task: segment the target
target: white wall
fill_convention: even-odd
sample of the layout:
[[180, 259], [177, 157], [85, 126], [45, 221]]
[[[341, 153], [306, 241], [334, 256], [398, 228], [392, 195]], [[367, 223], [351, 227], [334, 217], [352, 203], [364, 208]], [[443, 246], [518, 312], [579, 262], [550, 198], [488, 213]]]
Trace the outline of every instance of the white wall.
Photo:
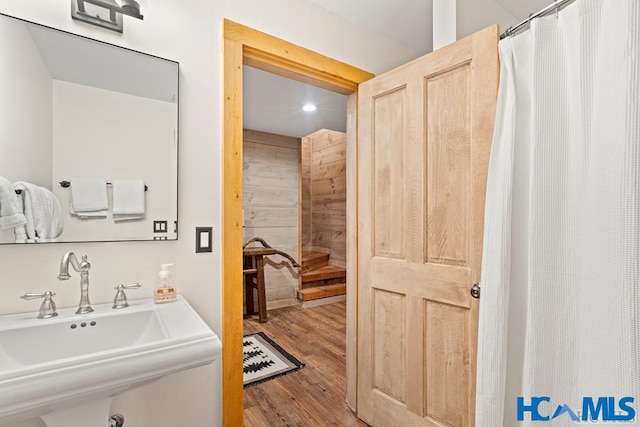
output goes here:
[[520, 20], [507, 11], [502, 5], [493, 0], [456, 0], [457, 4], [456, 21], [456, 25], [457, 39], [460, 39], [493, 24], [499, 24], [501, 33], [507, 28], [515, 24]]
[[448, 0], [433, 0], [433, 46], [434, 50], [481, 30], [486, 27], [498, 23], [501, 33], [510, 26], [514, 25], [520, 20], [495, 0], [456, 0], [455, 5]]
[[[52, 129], [51, 106], [52, 101], [51, 88], [51, 78], [29, 33], [22, 24], [0, 17], [7, 22], [0, 27], [0, 118], [0, 175], [12, 182], [21, 181], [31, 182], [51, 189], [51, 149]], [[0, 242], [14, 242], [14, 229], [4, 230], [0, 229]]]
[[[54, 290], [57, 294], [56, 301], [61, 308], [77, 305], [80, 279], [75, 274], [69, 281], [59, 282], [55, 279], [61, 255], [70, 250], [87, 255], [92, 265], [90, 294], [93, 304], [112, 301], [115, 284], [123, 282], [140, 282], [144, 287], [130, 294], [131, 298], [150, 296], [160, 263], [173, 262], [176, 286], [217, 334], [221, 332], [221, 128], [221, 85], [221, 27], [223, 16], [375, 73], [380, 73], [413, 58], [408, 50], [362, 29], [302, 0], [228, 0], [216, 1], [194, 0], [152, 0], [144, 12], [144, 22], [126, 17], [123, 35], [71, 20], [68, 0], [23, 0], [1, 3], [0, 12], [178, 61], [181, 69], [180, 95], [179, 241], [148, 242], [20, 245], [0, 246], [0, 313], [37, 311], [38, 301], [24, 302], [17, 297], [25, 291]], [[113, 409], [126, 415], [128, 424], [138, 427], [158, 427], [181, 426], [205, 427], [221, 425], [221, 364], [219, 360], [212, 365], [172, 375], [145, 387], [127, 393], [116, 399]], [[195, 226], [214, 226], [212, 253], [194, 254]], [[28, 421], [10, 426], [33, 427], [41, 425], [40, 421]]]
[[433, 50], [436, 50], [453, 42], [457, 39], [457, 21], [456, 16], [457, 8], [457, 4], [449, 0], [433, 0]]
[[[53, 192], [61, 202], [64, 222], [62, 241], [153, 239], [153, 220], [168, 221], [168, 237], [173, 237], [176, 208], [175, 192], [176, 180], [172, 172], [175, 167], [176, 157], [174, 134], [177, 130], [176, 124], [177, 106], [173, 103], [61, 81], [53, 80], [53, 176]], [[141, 220], [114, 222], [110, 211], [106, 219], [83, 219], [69, 214], [69, 200], [70, 189], [56, 185], [60, 181], [74, 178], [103, 178], [109, 181], [120, 179], [142, 179], [149, 189], [145, 194], [145, 217]], [[107, 188], [111, 207], [111, 187]]]
[[52, 100], [50, 75], [26, 27], [18, 22], [6, 18], [6, 25], [0, 26], [0, 92], [2, 96], [0, 103], [0, 142], [0, 174], [12, 182], [19, 181], [26, 181], [49, 188], [51, 184], [51, 141], [52, 127], [51, 108]]

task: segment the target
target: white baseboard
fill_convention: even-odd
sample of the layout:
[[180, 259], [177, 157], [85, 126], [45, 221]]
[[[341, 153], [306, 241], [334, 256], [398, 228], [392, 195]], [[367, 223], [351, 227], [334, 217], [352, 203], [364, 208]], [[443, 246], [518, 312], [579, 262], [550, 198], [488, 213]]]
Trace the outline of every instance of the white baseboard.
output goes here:
[[306, 301], [302, 302], [302, 308], [306, 309], [329, 304], [346, 301], [346, 295], [338, 295], [334, 296], [325, 298], [321, 298], [314, 300]]

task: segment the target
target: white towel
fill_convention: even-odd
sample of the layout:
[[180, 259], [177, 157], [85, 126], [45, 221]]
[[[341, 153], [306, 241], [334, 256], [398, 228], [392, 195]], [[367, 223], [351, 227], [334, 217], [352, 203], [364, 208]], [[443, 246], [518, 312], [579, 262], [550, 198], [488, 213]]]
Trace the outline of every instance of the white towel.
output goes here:
[[[16, 182], [13, 189], [22, 190], [22, 194], [24, 207], [24, 214], [26, 218], [26, 226], [25, 224], [27, 242], [57, 242], [63, 231], [63, 222], [61, 214], [61, 207], [59, 201], [51, 191], [45, 188], [26, 182]], [[19, 243], [21, 231], [16, 230], [16, 239]]]
[[71, 180], [69, 196], [69, 211], [71, 215], [76, 215], [81, 218], [106, 218], [108, 211], [107, 183], [105, 179], [76, 179]]
[[145, 217], [145, 199], [144, 182], [141, 180], [114, 180], [112, 183], [112, 192], [113, 206], [112, 208], [114, 221], [119, 221], [141, 219]]
[[19, 196], [16, 194], [12, 184], [4, 177], [0, 176], [0, 227], [4, 229], [21, 226], [26, 224], [26, 219], [23, 213]]

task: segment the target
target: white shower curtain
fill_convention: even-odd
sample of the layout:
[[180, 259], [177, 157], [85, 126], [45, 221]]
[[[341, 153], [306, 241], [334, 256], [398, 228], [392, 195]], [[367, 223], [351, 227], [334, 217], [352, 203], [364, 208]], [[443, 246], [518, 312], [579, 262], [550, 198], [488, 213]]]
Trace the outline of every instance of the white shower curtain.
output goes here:
[[[576, 426], [567, 410], [551, 419], [559, 406], [565, 405], [580, 418], [585, 398], [614, 397], [619, 412], [618, 399], [629, 396], [635, 399], [631, 405], [637, 413], [634, 420], [613, 425], [640, 426], [640, 0], [578, 0], [557, 14], [533, 20], [530, 29], [500, 42], [501, 77], [495, 133], [491, 155], [485, 217], [485, 235], [480, 307], [476, 417], [478, 427], [521, 426]], [[518, 421], [517, 397], [522, 397], [522, 405], [531, 406], [537, 396], [545, 398], [536, 409], [548, 422], [531, 422], [534, 411], [522, 408], [523, 421]], [[588, 425], [603, 425], [604, 408], [599, 408], [600, 423]]]

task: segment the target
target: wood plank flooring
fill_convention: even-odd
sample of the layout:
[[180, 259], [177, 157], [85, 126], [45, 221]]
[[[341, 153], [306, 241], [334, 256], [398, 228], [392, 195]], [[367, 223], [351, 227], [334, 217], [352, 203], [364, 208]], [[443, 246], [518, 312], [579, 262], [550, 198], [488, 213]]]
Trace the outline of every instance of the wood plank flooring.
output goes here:
[[342, 302], [323, 306], [306, 309], [296, 306], [268, 311], [268, 323], [259, 324], [257, 316], [244, 320], [244, 334], [262, 331], [306, 365], [299, 371], [244, 389], [244, 426], [251, 427], [301, 426], [308, 427], [333, 426], [368, 426], [354, 415], [348, 407], [345, 400], [346, 381], [345, 352], [346, 303]]

